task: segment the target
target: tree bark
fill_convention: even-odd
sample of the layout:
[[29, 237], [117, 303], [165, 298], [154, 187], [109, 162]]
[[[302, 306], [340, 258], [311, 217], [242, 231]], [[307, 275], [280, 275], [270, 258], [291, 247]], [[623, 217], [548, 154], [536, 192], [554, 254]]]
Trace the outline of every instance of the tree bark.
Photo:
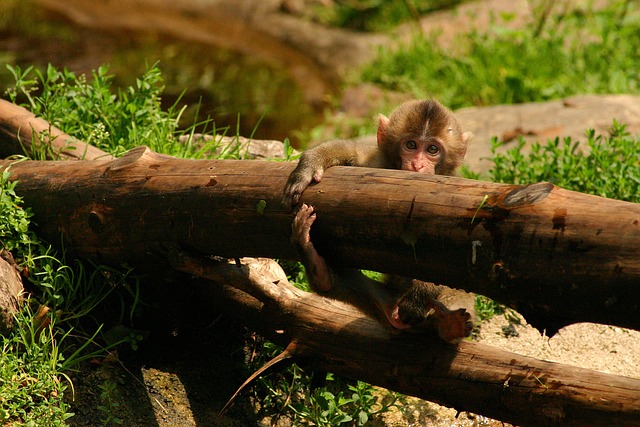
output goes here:
[[5, 335], [12, 329], [15, 315], [18, 311], [23, 301], [23, 287], [21, 278], [14, 260], [10, 252], [0, 248], [0, 335]]
[[464, 411], [480, 414], [519, 425], [534, 426], [636, 426], [640, 425], [640, 380], [534, 359], [477, 343], [465, 342], [453, 345], [431, 336], [393, 332], [349, 305], [296, 289], [278, 274], [270, 274], [266, 269], [267, 263], [241, 259], [242, 266], [215, 262], [205, 259], [181, 254], [173, 257], [173, 267], [223, 285], [201, 287], [210, 301], [233, 316], [254, 320], [253, 326], [266, 336], [281, 342], [292, 342], [285, 351], [288, 356], [306, 360], [310, 367], [358, 379], [406, 394], [425, 399]]
[[[553, 334], [562, 326], [587, 320], [640, 330], [640, 205], [591, 196], [558, 188], [548, 183], [518, 186], [376, 169], [337, 167], [328, 170], [322, 182], [304, 192], [303, 201], [314, 206], [319, 214], [311, 235], [321, 254], [337, 265], [382, 271], [440, 283], [480, 293], [511, 306], [526, 317], [528, 322]], [[255, 161], [205, 161], [179, 160], [140, 148], [117, 160], [84, 162], [23, 162], [12, 165], [12, 178], [20, 181], [16, 189], [33, 211], [41, 234], [51, 241], [63, 238], [66, 250], [102, 263], [123, 263], [155, 266], [164, 264], [167, 248], [179, 246], [203, 253], [229, 257], [252, 256], [293, 259], [298, 257], [289, 241], [292, 216], [280, 203], [281, 190], [293, 164]]]

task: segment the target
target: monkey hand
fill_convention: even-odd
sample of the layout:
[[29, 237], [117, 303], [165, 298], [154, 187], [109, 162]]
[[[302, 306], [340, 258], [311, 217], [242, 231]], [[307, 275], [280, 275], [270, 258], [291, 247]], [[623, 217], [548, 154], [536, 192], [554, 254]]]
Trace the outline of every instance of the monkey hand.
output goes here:
[[438, 313], [436, 310], [437, 324], [437, 330], [440, 337], [446, 341], [454, 343], [470, 335], [473, 328], [473, 324], [471, 321], [471, 315], [463, 308], [451, 311], [445, 308], [445, 310]]
[[323, 257], [318, 254], [311, 240], [310, 235], [311, 227], [316, 219], [314, 208], [303, 203], [295, 217], [292, 226], [292, 233], [291, 242], [298, 250], [302, 256], [310, 286], [315, 292], [327, 292], [331, 290], [332, 286], [332, 278], [330, 269]]
[[298, 203], [302, 194], [312, 181], [319, 182], [324, 174], [324, 168], [320, 165], [314, 164], [314, 162], [307, 162], [303, 156], [295, 169], [290, 175], [285, 186], [283, 193], [282, 202], [285, 207], [290, 210], [294, 205]]
[[390, 323], [397, 329], [435, 329], [440, 337], [446, 341], [455, 343], [461, 339], [469, 336], [473, 328], [473, 323], [471, 319], [471, 314], [463, 308], [452, 310], [448, 309], [444, 304], [423, 293], [419, 286], [414, 288], [414, 292], [406, 295], [400, 299], [391, 314], [389, 318]]

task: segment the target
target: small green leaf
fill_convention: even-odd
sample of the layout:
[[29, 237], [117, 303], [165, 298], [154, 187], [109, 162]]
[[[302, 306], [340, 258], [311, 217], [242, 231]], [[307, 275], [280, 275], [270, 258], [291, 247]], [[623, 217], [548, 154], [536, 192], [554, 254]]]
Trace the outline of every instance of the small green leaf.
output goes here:
[[256, 209], [258, 214], [263, 215], [266, 207], [266, 201], [262, 199], [257, 203]]

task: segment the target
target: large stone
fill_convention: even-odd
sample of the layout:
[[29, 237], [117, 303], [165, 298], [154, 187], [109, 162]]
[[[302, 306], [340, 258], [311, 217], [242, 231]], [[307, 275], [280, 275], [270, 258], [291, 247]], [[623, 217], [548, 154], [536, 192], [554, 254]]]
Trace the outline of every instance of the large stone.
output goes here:
[[491, 164], [487, 158], [491, 156], [490, 145], [491, 138], [495, 136], [506, 143], [499, 150], [504, 151], [514, 146], [513, 142], [521, 135], [529, 144], [534, 141], [544, 142], [550, 139], [568, 137], [582, 141], [586, 140], [586, 129], [593, 129], [598, 133], [607, 135], [615, 120], [627, 125], [627, 130], [633, 135], [640, 134], [640, 96], [624, 95], [577, 95], [562, 100], [534, 103], [464, 108], [454, 112], [464, 129], [471, 131], [474, 135], [468, 150], [466, 160], [471, 170], [482, 173], [487, 171]]

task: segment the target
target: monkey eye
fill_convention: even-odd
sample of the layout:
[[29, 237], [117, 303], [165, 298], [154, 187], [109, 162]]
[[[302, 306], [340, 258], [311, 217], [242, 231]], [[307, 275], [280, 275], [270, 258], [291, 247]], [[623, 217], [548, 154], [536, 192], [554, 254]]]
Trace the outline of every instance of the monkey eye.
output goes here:
[[426, 149], [427, 153], [433, 155], [435, 155], [439, 153], [440, 149], [437, 145], [434, 144], [430, 144]]
[[417, 148], [417, 143], [413, 140], [408, 140], [405, 142], [405, 146], [407, 149], [414, 150]]

